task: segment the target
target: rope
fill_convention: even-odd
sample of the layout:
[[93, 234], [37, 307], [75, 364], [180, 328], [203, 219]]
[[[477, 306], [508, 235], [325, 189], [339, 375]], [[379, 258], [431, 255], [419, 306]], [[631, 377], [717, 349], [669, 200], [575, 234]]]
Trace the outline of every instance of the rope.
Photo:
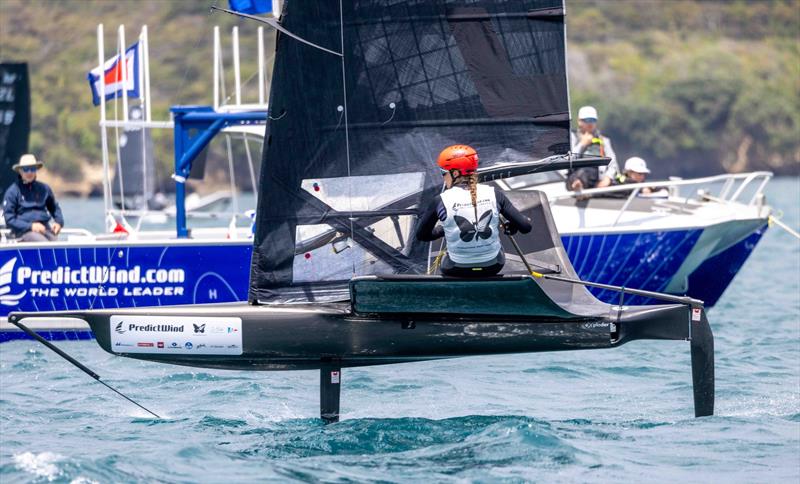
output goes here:
[[800, 240], [800, 233], [792, 229], [784, 223], [774, 216], [770, 215], [768, 218], [768, 223], [770, 227], [774, 224], [778, 226], [796, 238]]
[[439, 268], [441, 261], [443, 257], [446, 252], [444, 245], [443, 245], [434, 261], [426, 274], [430, 275], [434, 274]]

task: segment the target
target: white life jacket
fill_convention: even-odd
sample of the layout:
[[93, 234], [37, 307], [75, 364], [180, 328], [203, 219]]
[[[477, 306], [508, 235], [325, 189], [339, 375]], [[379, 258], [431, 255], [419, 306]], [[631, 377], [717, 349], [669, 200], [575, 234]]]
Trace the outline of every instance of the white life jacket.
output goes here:
[[475, 220], [475, 210], [472, 203], [469, 189], [455, 186], [443, 192], [441, 196], [447, 215], [443, 225], [449, 258], [456, 264], [471, 265], [479, 265], [490, 261], [496, 257], [502, 248], [499, 237], [499, 215], [494, 188], [478, 184], [477, 189], [477, 209], [478, 221]]

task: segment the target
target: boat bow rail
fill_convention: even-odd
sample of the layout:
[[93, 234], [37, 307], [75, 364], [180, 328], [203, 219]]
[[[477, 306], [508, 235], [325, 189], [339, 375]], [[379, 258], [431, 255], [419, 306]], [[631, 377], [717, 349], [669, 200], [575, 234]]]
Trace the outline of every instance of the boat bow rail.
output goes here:
[[[633, 201], [639, 197], [644, 189], [658, 190], [667, 189], [670, 197], [677, 197], [681, 187], [718, 185], [716, 193], [704, 188], [698, 190], [696, 201], [710, 201], [729, 206], [737, 204], [744, 205], [748, 207], [757, 207], [760, 216], [764, 205], [764, 196], [763, 191], [773, 174], [766, 171], [759, 171], [749, 173], [727, 174], [686, 180], [680, 179], [620, 185], [569, 192], [562, 194], [550, 196], [551, 201], [556, 202], [560, 200], [575, 199], [579, 200], [589, 197], [604, 197], [630, 193], [626, 198], [625, 202], [619, 210], [612, 226], [616, 226], [620, 221]], [[684, 208], [694, 199], [690, 196], [684, 196]]]

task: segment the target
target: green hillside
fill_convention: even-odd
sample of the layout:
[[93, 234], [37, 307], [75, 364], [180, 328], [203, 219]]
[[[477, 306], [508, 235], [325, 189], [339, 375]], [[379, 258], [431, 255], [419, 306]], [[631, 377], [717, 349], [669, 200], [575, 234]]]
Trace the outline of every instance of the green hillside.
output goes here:
[[782, 174], [798, 174], [800, 170], [800, 1], [715, 1], [577, 0], [568, 2], [569, 73], [573, 107], [592, 102], [600, 109], [604, 131], [613, 138], [619, 157], [640, 155], [653, 162], [657, 174], [703, 174], [767, 169]]
[[[761, 169], [797, 174], [800, 161], [800, 0], [729, 1], [567, 0], [570, 82], [573, 110], [583, 103], [593, 103], [601, 112], [601, 128], [611, 137], [620, 156], [644, 155], [660, 174], [690, 175]], [[100, 140], [97, 109], [92, 106], [86, 74], [97, 62], [95, 25], [104, 22], [107, 58], [113, 53], [117, 25], [124, 21], [129, 45], [144, 23], [150, 31], [154, 119], [166, 119], [171, 104], [211, 104], [211, 29], [219, 24], [227, 33], [232, 25], [240, 25], [244, 80], [255, 73], [255, 25], [223, 14], [208, 14], [209, 1], [189, 0], [128, 1], [96, 0], [46, 1], [1, 0], [0, 5], [0, 60], [28, 61], [32, 82], [33, 126], [30, 149], [48, 161], [53, 173], [67, 180], [82, 180], [84, 164], [100, 167]], [[171, 150], [171, 134], [162, 132], [155, 139], [162, 149]], [[255, 99], [255, 79], [249, 80], [246, 98]], [[159, 159], [165, 174], [172, 159]], [[268, 34], [268, 53], [272, 50], [273, 34]]]

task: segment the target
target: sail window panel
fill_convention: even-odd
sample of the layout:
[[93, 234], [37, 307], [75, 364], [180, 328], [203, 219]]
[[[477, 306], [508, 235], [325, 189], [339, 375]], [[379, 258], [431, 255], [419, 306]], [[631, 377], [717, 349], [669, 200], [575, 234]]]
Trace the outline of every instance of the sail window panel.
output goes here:
[[381, 219], [377, 222], [368, 226], [368, 229], [377, 237], [391, 247], [402, 252], [408, 247], [408, 241], [411, 236], [417, 217], [412, 215], [394, 215]]
[[347, 237], [295, 256], [293, 260], [292, 271], [292, 283], [303, 283], [327, 281], [347, 281], [354, 276], [381, 273], [392, 273], [392, 268], [365, 249], [354, 243], [351, 238]]
[[[296, 229], [296, 235], [295, 240], [313, 243], [314, 240], [318, 239], [322, 239], [325, 241], [315, 245], [320, 245], [329, 242], [331, 238], [335, 235], [335, 230], [329, 224], [313, 224], [311, 225], [298, 225]], [[329, 233], [330, 237], [326, 237]], [[304, 251], [303, 249], [298, 252]], [[305, 250], [309, 250], [307, 247]]]
[[380, 209], [421, 191], [424, 185], [424, 172], [409, 173], [312, 179], [302, 180], [301, 188], [335, 211], [344, 213], [355, 212], [380, 211]]
[[[359, 245], [350, 238], [346, 231], [340, 231], [327, 224], [297, 225], [295, 238], [297, 242], [295, 248], [295, 255], [308, 259], [320, 254], [319, 250], [326, 248], [336, 254], [343, 253], [344, 251]], [[401, 252], [408, 246], [408, 241], [417, 219], [416, 215], [393, 215], [381, 218], [376, 222], [367, 226], [367, 230], [373, 235], [390, 247]]]

